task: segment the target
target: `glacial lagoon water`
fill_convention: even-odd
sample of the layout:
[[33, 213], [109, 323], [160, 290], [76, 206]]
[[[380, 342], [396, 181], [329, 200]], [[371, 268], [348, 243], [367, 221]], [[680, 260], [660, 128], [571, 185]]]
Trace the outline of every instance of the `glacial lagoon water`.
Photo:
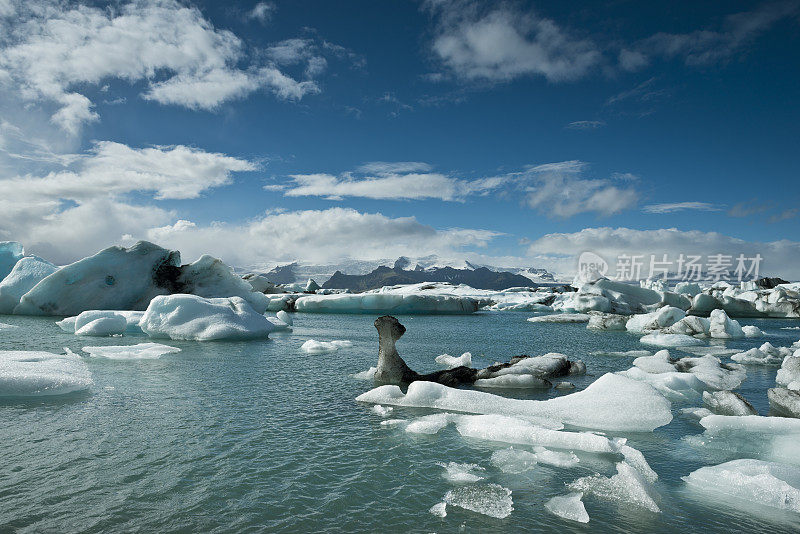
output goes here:
[[[183, 351], [153, 360], [110, 360], [85, 356], [95, 382], [90, 391], [59, 398], [0, 401], [0, 532], [85, 532], [128, 531], [157, 532], [500, 532], [539, 531], [584, 532], [798, 532], [800, 517], [734, 502], [723, 506], [687, 489], [681, 478], [699, 467], [738, 458], [737, 453], [697, 448], [681, 438], [702, 433], [697, 421], [678, 412], [689, 405], [673, 403], [674, 422], [649, 434], [624, 434], [657, 472], [660, 514], [587, 496], [583, 498], [591, 521], [585, 525], [566, 521], [548, 513], [543, 505], [550, 497], [566, 494], [565, 484], [588, 474], [614, 474], [614, 459], [579, 454], [580, 464], [562, 469], [541, 464], [522, 474], [504, 474], [490, 463], [491, 453], [509, 445], [463, 439], [451, 426], [432, 436], [407, 434], [402, 428], [380, 425], [383, 417], [353, 399], [373, 385], [351, 376], [376, 364], [378, 343], [371, 316], [296, 314], [294, 333], [274, 333], [269, 340], [244, 342], [164, 342]], [[633, 357], [591, 356], [592, 351], [648, 349], [626, 332], [590, 332], [581, 324], [532, 324], [525, 321], [531, 314], [482, 312], [471, 316], [399, 316], [409, 330], [397, 346], [411, 367], [419, 371], [436, 369], [434, 357], [445, 352], [456, 356], [470, 350], [476, 368], [521, 353], [536, 355], [554, 351], [585, 360], [589, 375], [571, 379], [580, 389], [605, 372], [630, 368]], [[428, 512], [455, 485], [444, 478], [441, 462], [475, 463], [486, 469], [477, 474], [512, 491], [514, 511], [504, 520], [449, 506], [443, 519]], [[0, 322], [19, 326], [0, 331], [0, 349], [62, 351], [65, 346], [79, 354], [82, 346], [132, 344], [148, 341], [147, 337], [83, 338], [61, 332], [52, 318], [0, 316]], [[766, 337], [726, 343], [744, 349], [769, 341], [775, 345], [789, 345], [800, 337], [800, 330], [786, 330], [800, 320], [741, 320], [764, 329]], [[764, 415], [768, 413], [766, 389], [774, 386], [776, 367], [749, 366], [747, 379], [739, 391]], [[354, 345], [329, 354], [307, 355], [299, 347], [309, 339], [347, 339]], [[411, 419], [432, 410], [395, 408], [389, 417]], [[553, 390], [545, 393], [507, 393], [520, 398], [541, 398], [566, 393]]]

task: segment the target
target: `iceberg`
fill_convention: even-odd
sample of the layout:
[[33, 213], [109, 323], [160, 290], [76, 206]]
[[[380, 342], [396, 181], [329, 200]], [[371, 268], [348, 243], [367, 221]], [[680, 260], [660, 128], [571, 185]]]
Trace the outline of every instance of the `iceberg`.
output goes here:
[[24, 253], [23, 247], [19, 242], [9, 241], [2, 241], [0, 244], [0, 280], [4, 279], [12, 270], [16, 263], [23, 257]]
[[772, 411], [779, 415], [789, 417], [800, 418], [800, 392], [786, 388], [772, 388], [767, 391], [770, 407]]
[[19, 259], [9, 273], [0, 283], [0, 314], [11, 314], [19, 303], [22, 297], [42, 280], [59, 269], [53, 264], [35, 256], [27, 256]]
[[93, 383], [91, 374], [85, 363], [77, 356], [72, 353], [62, 355], [39, 351], [0, 351], [0, 397], [20, 397], [61, 395], [85, 390], [91, 387]]
[[415, 381], [410, 384], [405, 395], [397, 385], [379, 386], [357, 397], [357, 401], [376, 404], [417, 407], [482, 414], [499, 414], [541, 417], [583, 428], [613, 431], [636, 431], [649, 432], [672, 421], [671, 403], [649, 385], [612, 373], [606, 373], [582, 391], [543, 401], [511, 399], [484, 392], [451, 388], [432, 382]]
[[232, 269], [220, 260], [208, 255], [204, 255], [192, 263], [180, 267], [180, 274], [177, 278], [177, 291], [172, 292], [191, 294], [207, 298], [240, 297], [247, 301], [256, 312], [262, 314], [267, 310], [270, 300], [267, 296], [260, 292], [254, 291], [252, 285], [235, 274]]
[[459, 357], [452, 356], [447, 354], [441, 354], [434, 359], [436, 363], [445, 367], [448, 369], [453, 369], [460, 366], [466, 366], [468, 367], [472, 365], [472, 356], [470, 352], [465, 352]]
[[214, 298], [205, 298], [194, 295], [182, 294], [159, 296], [152, 299], [139, 324], [142, 330], [152, 338], [163, 338], [177, 340], [240, 340], [262, 338], [267, 338], [269, 333], [274, 330], [274, 326], [265, 316], [258, 313], [242, 297]]
[[695, 338], [684, 334], [658, 333], [644, 335], [639, 341], [643, 344], [666, 347], [683, 347], [704, 344], [701, 340]]
[[616, 314], [609, 314], [597, 312], [591, 312], [589, 315], [589, 319], [587, 327], [588, 329], [601, 330], [606, 330], [619, 331], [626, 330], [627, 321], [630, 320], [628, 316]]
[[127, 327], [127, 322], [125, 317], [117, 314], [111, 313], [93, 319], [78, 327], [76, 322], [76, 327], [75, 334], [81, 336], [93, 336], [100, 337], [105, 336], [122, 335], [125, 331]]
[[784, 359], [792, 355], [794, 351], [789, 347], [774, 347], [770, 342], [766, 342], [757, 348], [752, 348], [746, 351], [737, 353], [731, 356], [732, 360], [742, 364], [761, 365], [780, 365]]
[[99, 357], [117, 360], [157, 359], [166, 354], [181, 352], [180, 348], [150, 342], [131, 345], [125, 345], [115, 346], [111, 345], [103, 346], [87, 346], [82, 348], [83, 351], [90, 354], [95, 357]]
[[305, 352], [311, 354], [318, 354], [337, 351], [341, 348], [348, 348], [353, 346], [352, 342], [347, 340], [318, 341], [309, 338], [300, 348]]
[[719, 465], [703, 467], [682, 478], [688, 486], [709, 498], [726, 502], [732, 499], [748, 507], [755, 505], [800, 513], [800, 467], [752, 459], [737, 459]]
[[740, 395], [734, 392], [722, 390], [714, 392], [704, 391], [702, 396], [703, 402], [711, 412], [718, 415], [739, 416], [758, 415], [756, 411], [750, 403]]
[[[118, 334], [127, 333], [132, 334], [136, 333], [140, 334], [143, 332], [139, 326], [139, 322], [144, 314], [142, 311], [112, 310], [88, 310], [76, 316], [68, 317], [55, 323], [63, 330], [68, 333], [74, 333], [83, 328], [91, 322], [100, 319], [108, 318], [112, 319], [120, 316], [124, 318], [126, 323], [124, 327], [118, 332], [112, 332], [112, 334]], [[79, 335], [111, 335], [109, 334], [91, 334], [86, 331]]]
[[626, 329], [631, 332], [638, 333], [645, 333], [651, 331], [657, 331], [671, 326], [686, 316], [685, 312], [679, 308], [666, 306], [656, 311], [645, 314], [638, 314], [631, 317], [626, 324]]
[[797, 349], [793, 355], [785, 357], [776, 376], [776, 383], [787, 387], [788, 389], [793, 390], [800, 391], [800, 349]]

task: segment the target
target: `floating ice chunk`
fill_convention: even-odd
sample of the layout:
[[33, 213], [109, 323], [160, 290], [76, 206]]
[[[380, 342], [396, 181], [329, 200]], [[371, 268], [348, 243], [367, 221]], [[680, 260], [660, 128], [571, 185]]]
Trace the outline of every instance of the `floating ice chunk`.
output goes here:
[[[127, 333], [143, 333], [138, 324], [145, 312], [139, 311], [99, 310], [88, 310], [76, 316], [68, 317], [56, 323], [63, 331], [70, 333], [74, 333], [95, 320], [108, 318], [115, 319], [121, 315], [125, 320], [126, 324], [123, 331]], [[107, 334], [95, 334], [98, 335], [109, 335]], [[121, 334], [122, 332], [114, 332]], [[90, 335], [84, 333], [83, 335]]]
[[535, 455], [535, 459], [540, 463], [553, 466], [565, 468], [572, 467], [578, 464], [580, 460], [574, 453], [570, 452], [553, 451], [541, 446], [534, 447]]
[[200, 340], [247, 339], [266, 338], [275, 326], [263, 315], [258, 313], [241, 297], [217, 298], [204, 298], [193, 295], [178, 294], [156, 297], [152, 300], [140, 322], [141, 329], [152, 338], [165, 338], [177, 340]]
[[12, 270], [16, 263], [23, 257], [24, 253], [23, 246], [18, 242], [12, 241], [2, 241], [0, 244], [0, 280], [4, 279]]
[[641, 451], [627, 445], [625, 438], [617, 438], [613, 440], [617, 448], [617, 452], [623, 455], [626, 464], [632, 467], [648, 482], [652, 484], [658, 479], [658, 475], [649, 465]]
[[714, 466], [703, 467], [682, 478], [692, 489], [702, 492], [708, 498], [726, 500], [732, 498], [747, 506], [752, 504], [796, 512], [800, 512], [800, 468], [789, 465], [752, 459], [738, 459]]
[[661, 333], [653, 333], [643, 336], [640, 340], [641, 343], [658, 346], [669, 347], [677, 347], [697, 345], [702, 345], [702, 341], [693, 337], [683, 334], [673, 334], [669, 333], [665, 334]]
[[290, 314], [285, 311], [281, 310], [279, 310], [276, 314], [277, 319], [290, 326], [294, 325], [293, 324], [293, 320]]
[[712, 345], [708, 346], [700, 346], [678, 347], [677, 350], [699, 356], [711, 355], [719, 357], [731, 355], [738, 353], [740, 349], [727, 348], [723, 345]]
[[91, 346], [83, 347], [83, 351], [88, 353], [93, 356], [119, 360], [144, 359], [157, 359], [165, 354], [181, 352], [180, 348], [150, 342], [133, 345], [111, 346]]
[[737, 320], [731, 320], [723, 309], [717, 309], [710, 312], [710, 335], [712, 338], [727, 339], [738, 339], [746, 336]]
[[266, 316], [267, 320], [273, 325], [274, 329], [273, 331], [290, 331], [292, 330], [291, 326], [285, 323], [281, 320], [276, 317]]
[[675, 371], [663, 373], [649, 373], [637, 367], [632, 368], [618, 373], [622, 376], [649, 384], [665, 397], [673, 401], [693, 401], [699, 397], [701, 391], [706, 389], [707, 385], [701, 381], [698, 377], [690, 373], [684, 373]]
[[702, 290], [698, 283], [692, 282], [678, 282], [675, 287], [675, 293], [686, 295], [693, 297], [702, 292]]
[[750, 433], [778, 435], [789, 435], [800, 434], [800, 419], [796, 419], [780, 417], [765, 417], [756, 415], [744, 416], [734, 416], [712, 415], [701, 419], [700, 423], [705, 429], [711, 433], [717, 434], [725, 432], [742, 433]]
[[403, 425], [407, 424], [407, 421], [404, 419], [387, 419], [381, 422], [381, 426], [391, 427]]
[[665, 306], [654, 312], [632, 316], [626, 323], [626, 329], [631, 332], [638, 333], [643, 333], [651, 331], [656, 331], [671, 326], [686, 316], [685, 312], [677, 307]]
[[588, 523], [590, 518], [582, 501], [583, 492], [574, 492], [563, 496], [556, 496], [547, 501], [544, 506], [548, 511], [557, 516], [565, 519], [582, 523]]
[[670, 326], [664, 329], [663, 333], [670, 334], [679, 334], [691, 336], [706, 337], [710, 334], [710, 320], [704, 317], [692, 316], [686, 316]]
[[30, 256], [19, 259], [5, 278], [0, 277], [0, 314], [11, 314], [24, 294], [31, 290], [35, 285], [58, 269], [54, 264], [35, 256]]
[[648, 373], [660, 373], [675, 372], [675, 366], [671, 362], [669, 352], [666, 350], [662, 350], [651, 356], [638, 357], [633, 361], [633, 365]]
[[0, 351], [0, 397], [38, 396], [59, 395], [66, 394], [87, 389], [93, 384], [91, 373], [82, 359], [71, 353], [61, 355], [40, 351]]
[[681, 409], [681, 413], [691, 416], [695, 418], [699, 421], [701, 419], [705, 417], [714, 414], [709, 409], [700, 407], [690, 407]]
[[526, 319], [530, 322], [536, 323], [540, 322], [547, 323], [588, 323], [590, 319], [590, 316], [586, 314], [576, 313], [565, 313], [559, 314], [537, 316]]
[[57, 321], [56, 323], [62, 331], [69, 333], [75, 333], [75, 324], [78, 316], [70, 316], [72, 317], [67, 317], [61, 321]]
[[800, 390], [800, 350], [797, 350], [794, 355], [785, 357], [780, 368], [777, 373], [776, 378], [776, 383], [785, 386], [789, 389], [796, 390]]
[[800, 418], [800, 392], [786, 388], [772, 388], [767, 391], [770, 407], [772, 411], [780, 415], [791, 417]]
[[307, 353], [312, 354], [317, 354], [337, 351], [341, 348], [348, 348], [353, 346], [352, 342], [348, 340], [319, 341], [311, 339], [303, 343], [301, 349]]
[[740, 395], [734, 392], [724, 390], [713, 392], [704, 391], [702, 396], [704, 404], [714, 413], [719, 415], [738, 416], [757, 415], [756, 411], [750, 403]]
[[634, 357], [634, 358], [651, 356], [654, 354], [649, 351], [643, 350], [631, 350], [627, 351], [596, 351], [590, 354], [600, 356], [625, 357]]
[[441, 518], [447, 517], [446, 507], [447, 503], [443, 501], [432, 506], [429, 510], [431, 514]]
[[375, 405], [372, 407], [372, 411], [382, 417], [386, 417], [387, 416], [393, 411], [393, 407], [385, 407], [381, 405]]
[[790, 355], [793, 351], [786, 347], [776, 348], [767, 342], [758, 348], [752, 348], [746, 351], [732, 355], [731, 359], [742, 364], [757, 365], [780, 365], [786, 356]]
[[75, 334], [81, 336], [94, 336], [99, 337], [117, 335], [122, 335], [125, 331], [127, 326], [127, 322], [124, 316], [112, 313], [106, 313], [101, 316], [94, 318], [79, 327], [80, 315], [76, 321], [76, 327]]
[[519, 474], [535, 468], [537, 464], [537, 456], [533, 453], [524, 450], [511, 448], [499, 450], [493, 452], [490, 460], [492, 464], [505, 473]]
[[470, 367], [472, 364], [472, 356], [470, 352], [465, 352], [459, 357], [452, 356], [447, 354], [440, 355], [435, 358], [435, 362], [449, 369], [452, 369], [461, 366], [465, 366]]
[[299, 312], [324, 313], [359, 314], [466, 314], [473, 313], [478, 310], [478, 302], [474, 298], [449, 295], [445, 295], [382, 293], [378, 290], [355, 294], [346, 293], [325, 295], [316, 294], [300, 296], [295, 302], [295, 309]]
[[513, 510], [512, 491], [494, 483], [489, 484], [474, 484], [456, 487], [446, 493], [444, 500], [447, 504], [495, 518], [501, 519], [509, 516]]
[[436, 383], [419, 381], [411, 383], [405, 395], [397, 385], [386, 385], [375, 388], [357, 397], [356, 401], [402, 406], [423, 407], [482, 414], [493, 414], [523, 415], [547, 418], [578, 427], [614, 431], [649, 431], [669, 423], [672, 418], [670, 402], [649, 385], [612, 373], [606, 373], [584, 390], [544, 401], [510, 399], [484, 392], [451, 388]]
[[761, 337], [764, 333], [756, 326], [750, 325], [742, 326], [742, 330], [747, 338], [757, 337]]
[[352, 377], [359, 380], [370, 380], [374, 379], [375, 374], [377, 371], [377, 367], [370, 367], [368, 370], [353, 374]]
[[267, 296], [260, 292], [254, 291], [250, 283], [235, 274], [231, 268], [220, 260], [209, 255], [203, 255], [191, 264], [181, 266], [177, 284], [180, 292], [208, 298], [240, 297], [247, 301], [257, 313], [262, 314], [266, 311], [270, 300]]
[[562, 381], [554, 385], [554, 388], [558, 390], [565, 390], [574, 389], [575, 385], [570, 382], [566, 381]]
[[682, 358], [675, 363], [676, 367], [679, 371], [692, 373], [712, 389], [719, 390], [730, 390], [738, 388], [746, 378], [746, 371], [743, 366], [735, 363], [723, 363], [716, 357], [711, 355], [707, 355], [702, 357], [690, 357]]
[[448, 425], [456, 417], [454, 414], [444, 413], [438, 413], [417, 418], [412, 421], [406, 426], [405, 431], [409, 433], [424, 434], [432, 435], [437, 433]]
[[480, 379], [476, 380], [473, 385], [479, 388], [502, 389], [549, 389], [552, 385], [548, 380], [529, 374], [507, 374], [492, 378]]
[[441, 462], [436, 465], [443, 467], [445, 470], [443, 477], [450, 482], [458, 484], [469, 483], [474, 483], [484, 479], [485, 478], [474, 473], [476, 471], [483, 471], [485, 469], [476, 464], [450, 462], [445, 464]]
[[593, 495], [599, 498], [614, 502], [630, 504], [641, 507], [656, 513], [661, 512], [654, 499], [657, 494], [649, 482], [633, 467], [624, 461], [616, 463], [617, 473], [610, 478], [598, 475], [583, 477], [567, 485], [571, 490]]
[[619, 331], [626, 330], [626, 325], [629, 318], [628, 316], [616, 314], [608, 314], [595, 312], [589, 313], [588, 329], [601, 330], [606, 330]]
[[456, 420], [456, 427], [459, 434], [468, 438], [522, 445], [551, 447], [559, 449], [576, 450], [592, 453], [612, 453], [617, 452], [617, 447], [606, 437], [588, 432], [567, 432], [545, 428], [530, 422], [502, 415], [482, 415], [478, 416], [463, 416]]

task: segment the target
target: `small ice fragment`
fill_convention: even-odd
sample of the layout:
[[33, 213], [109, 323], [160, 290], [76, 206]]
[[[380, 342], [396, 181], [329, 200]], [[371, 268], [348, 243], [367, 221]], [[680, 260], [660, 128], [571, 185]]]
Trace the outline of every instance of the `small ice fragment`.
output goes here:
[[461, 366], [465, 366], [470, 367], [472, 364], [472, 356], [470, 352], [465, 352], [459, 357], [452, 356], [447, 354], [440, 355], [435, 358], [435, 362], [446, 367], [446, 368], [451, 369]]
[[359, 380], [372, 380], [377, 370], [377, 367], [370, 367], [369, 369], [358, 373], [353, 374], [352, 377]]
[[181, 352], [180, 348], [150, 342], [133, 345], [113, 346], [91, 346], [83, 347], [83, 351], [88, 353], [93, 356], [119, 360], [142, 359], [156, 359], [165, 354]]
[[381, 405], [373, 405], [372, 410], [373, 412], [381, 416], [381, 417], [385, 417], [393, 411], [393, 407], [385, 407]]
[[509, 516], [513, 510], [513, 503], [510, 490], [497, 484], [492, 483], [488, 484], [475, 484], [460, 486], [448, 491], [443, 500], [448, 504], [488, 516], [501, 519]]
[[318, 341], [309, 338], [300, 348], [307, 353], [312, 354], [318, 354], [337, 351], [340, 348], [348, 348], [353, 346], [352, 342], [347, 340]]
[[563, 496], [556, 496], [547, 501], [544, 506], [548, 511], [557, 516], [566, 519], [582, 523], [588, 523], [590, 519], [588, 514], [582, 501], [583, 492], [574, 492]]
[[519, 474], [532, 469], [537, 465], [537, 456], [531, 452], [510, 447], [511, 448], [494, 451], [491, 457], [491, 463], [505, 473]]
[[446, 464], [440, 462], [436, 464], [442, 467], [446, 470], [442, 477], [450, 482], [459, 484], [466, 483], [474, 483], [484, 479], [483, 477], [475, 474], [474, 471], [484, 471], [484, 469], [476, 464], [450, 462]]
[[430, 513], [438, 517], [443, 518], [447, 516], [446, 507], [447, 503], [443, 501], [432, 506], [429, 510]]
[[557, 467], [562, 467], [566, 468], [571, 467], [579, 463], [579, 459], [573, 452], [565, 452], [553, 451], [541, 446], [538, 446], [534, 448], [536, 460], [540, 463]]

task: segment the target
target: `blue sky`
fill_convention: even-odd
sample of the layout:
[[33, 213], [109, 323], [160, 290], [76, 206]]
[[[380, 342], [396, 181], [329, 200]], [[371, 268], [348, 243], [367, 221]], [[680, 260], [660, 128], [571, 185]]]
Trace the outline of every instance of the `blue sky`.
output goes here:
[[797, 142], [800, 119], [800, 2], [664, 3], [586, 2], [579, 6], [546, 2], [175, 2], [53, 3], [0, 1], [3, 30], [0, 59], [0, 239], [21, 240], [28, 250], [64, 263], [108, 245], [145, 238], [182, 251], [188, 261], [204, 251], [244, 265], [303, 259], [318, 262], [430, 254], [477, 259], [497, 265], [542, 266], [568, 272], [575, 255], [590, 249], [612, 258], [621, 253], [761, 253], [775, 274], [800, 258]]

